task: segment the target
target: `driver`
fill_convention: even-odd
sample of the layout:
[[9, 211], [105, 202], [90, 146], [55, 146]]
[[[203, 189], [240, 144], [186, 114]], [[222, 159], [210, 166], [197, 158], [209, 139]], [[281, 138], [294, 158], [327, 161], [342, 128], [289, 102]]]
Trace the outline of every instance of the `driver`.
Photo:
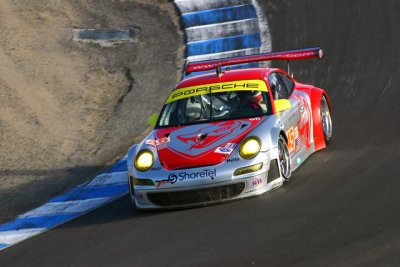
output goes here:
[[267, 107], [265, 103], [264, 102], [263, 95], [261, 91], [239, 91], [241, 92], [237, 92], [240, 100], [240, 104], [238, 108], [238, 112], [240, 112], [242, 116], [261, 115], [267, 112]]

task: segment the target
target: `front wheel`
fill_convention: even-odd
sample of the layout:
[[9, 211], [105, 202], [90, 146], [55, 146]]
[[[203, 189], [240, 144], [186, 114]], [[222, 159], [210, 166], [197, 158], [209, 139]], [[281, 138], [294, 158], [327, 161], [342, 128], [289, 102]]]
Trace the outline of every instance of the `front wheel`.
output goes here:
[[332, 130], [333, 130], [332, 126], [332, 122], [330, 110], [326, 99], [325, 96], [322, 96], [320, 105], [320, 109], [321, 123], [325, 141], [326, 144], [330, 144], [329, 143], [332, 137]]
[[280, 171], [281, 174], [285, 180], [286, 181], [288, 181], [291, 175], [291, 167], [290, 154], [288, 148], [287, 143], [283, 137], [284, 136], [280, 136], [278, 142], [279, 159]]

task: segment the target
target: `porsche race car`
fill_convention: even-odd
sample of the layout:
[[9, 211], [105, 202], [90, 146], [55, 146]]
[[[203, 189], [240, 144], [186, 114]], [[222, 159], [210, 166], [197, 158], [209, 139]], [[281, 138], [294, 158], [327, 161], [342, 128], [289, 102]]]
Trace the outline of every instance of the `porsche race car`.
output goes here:
[[138, 209], [176, 208], [210, 204], [259, 195], [280, 186], [291, 177], [292, 173], [313, 153], [326, 147], [332, 136], [331, 106], [328, 94], [322, 89], [309, 85], [299, 83], [283, 70], [275, 68], [222, 69], [223, 67], [246, 63], [270, 60], [295, 60], [313, 58], [322, 58], [323, 52], [320, 47], [307, 49], [294, 50], [190, 63], [186, 67], [186, 73], [201, 71], [215, 70], [215, 72], [187, 78], [178, 83], [167, 98], [160, 114], [151, 116], [150, 121], [156, 127], [146, 138], [129, 150], [128, 155], [129, 187], [132, 201]]

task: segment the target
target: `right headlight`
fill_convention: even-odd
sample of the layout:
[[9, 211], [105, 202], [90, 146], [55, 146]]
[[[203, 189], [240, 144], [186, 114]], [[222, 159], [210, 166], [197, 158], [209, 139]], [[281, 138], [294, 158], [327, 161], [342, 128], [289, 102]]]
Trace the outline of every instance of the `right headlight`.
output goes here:
[[144, 172], [151, 168], [154, 162], [154, 158], [153, 154], [150, 150], [146, 149], [144, 149], [137, 154], [134, 161], [135, 168], [139, 171]]
[[257, 137], [253, 136], [251, 137], [247, 137], [241, 144], [239, 150], [239, 154], [242, 158], [246, 159], [250, 159], [255, 157], [259, 152], [261, 148], [261, 140]]

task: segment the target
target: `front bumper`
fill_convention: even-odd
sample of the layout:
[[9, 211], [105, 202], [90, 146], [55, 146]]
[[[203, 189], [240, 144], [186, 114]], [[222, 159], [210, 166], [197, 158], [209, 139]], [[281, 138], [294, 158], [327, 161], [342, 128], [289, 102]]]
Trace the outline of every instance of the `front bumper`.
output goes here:
[[[206, 205], [245, 198], [262, 194], [282, 185], [284, 180], [280, 175], [279, 168], [277, 161], [279, 154], [277, 147], [264, 152], [261, 151], [256, 157], [250, 160], [243, 160], [237, 154], [233, 154], [228, 160], [218, 165], [212, 166], [189, 169], [169, 171], [159, 167], [144, 173], [137, 172], [133, 167], [129, 173], [130, 195], [133, 203], [140, 209], [168, 209], [189, 207]], [[259, 164], [263, 163], [261, 169], [253, 172], [233, 174], [239, 169]], [[133, 185], [133, 177], [140, 179], [150, 179], [155, 182], [153, 186]]]
[[168, 209], [190, 207], [207, 205], [240, 199], [249, 197], [259, 195], [278, 187], [282, 185], [284, 180], [282, 177], [274, 177], [272, 180], [268, 175], [269, 171], [264, 168], [257, 172], [244, 175], [238, 179], [227, 181], [210, 183], [203, 185], [185, 187], [161, 189], [148, 189], [143, 186], [131, 187], [131, 199], [138, 209]]

